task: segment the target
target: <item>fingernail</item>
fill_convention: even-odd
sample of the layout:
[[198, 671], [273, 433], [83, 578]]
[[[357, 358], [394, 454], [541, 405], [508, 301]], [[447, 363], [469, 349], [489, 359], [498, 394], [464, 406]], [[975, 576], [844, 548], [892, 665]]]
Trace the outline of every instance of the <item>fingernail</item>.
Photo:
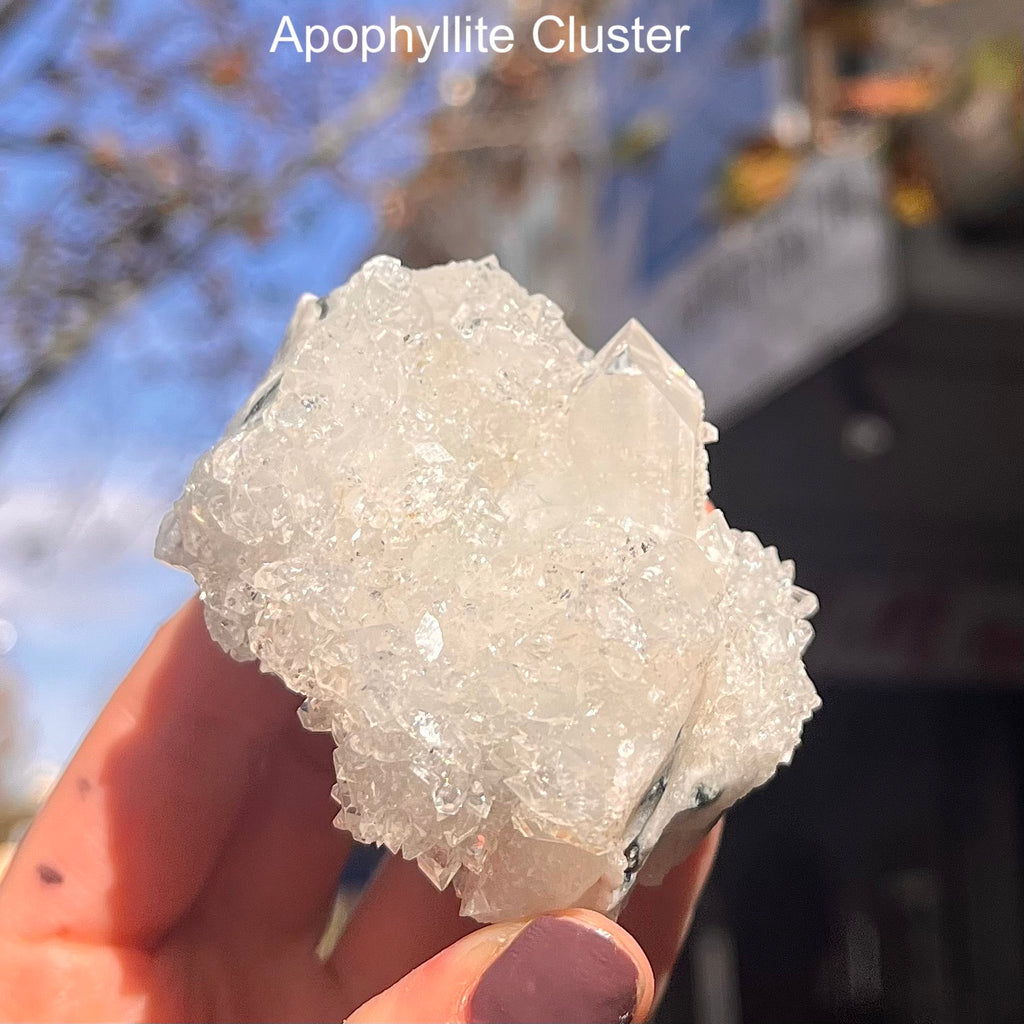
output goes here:
[[525, 927], [483, 974], [469, 1002], [469, 1021], [473, 1024], [629, 1024], [636, 1009], [639, 975], [633, 960], [608, 935], [566, 916], [539, 917]]

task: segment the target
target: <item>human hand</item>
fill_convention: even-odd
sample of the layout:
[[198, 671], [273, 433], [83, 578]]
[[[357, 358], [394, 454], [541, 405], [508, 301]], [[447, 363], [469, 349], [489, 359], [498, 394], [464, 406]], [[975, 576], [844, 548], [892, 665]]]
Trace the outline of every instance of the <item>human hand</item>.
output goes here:
[[23, 841], [0, 888], [0, 1020], [204, 1021], [606, 1021], [645, 1019], [663, 988], [715, 854], [717, 827], [690, 858], [671, 872], [660, 888], [636, 889], [618, 925], [591, 911], [571, 910], [559, 915], [483, 928], [461, 917], [452, 891], [437, 892], [413, 863], [390, 857], [378, 873], [333, 952], [323, 962], [315, 953], [352, 839], [332, 826], [332, 738], [303, 731], [295, 713], [300, 699], [252, 665], [233, 662], [208, 636], [198, 601], [191, 600], [158, 634], [102, 713]]

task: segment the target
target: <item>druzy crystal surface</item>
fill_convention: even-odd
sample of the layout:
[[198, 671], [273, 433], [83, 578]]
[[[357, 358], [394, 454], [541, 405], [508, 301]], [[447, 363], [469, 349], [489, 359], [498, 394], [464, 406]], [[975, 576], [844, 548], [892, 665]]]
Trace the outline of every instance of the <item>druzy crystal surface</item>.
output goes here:
[[491, 259], [413, 270], [379, 256], [326, 298], [302, 297], [280, 351], [264, 380], [216, 445], [199, 459], [161, 530], [156, 552], [196, 577], [212, 636], [237, 659], [254, 659], [306, 698], [300, 713], [306, 727], [334, 734], [339, 827], [415, 860], [439, 888], [454, 882], [466, 914], [488, 922], [575, 905], [614, 913], [635, 879], [654, 881], [692, 848], [723, 810], [787, 762], [818, 699], [802, 663], [816, 599], [794, 584], [793, 565], [709, 508], [706, 444], [714, 440], [698, 387], [636, 321], [629, 322], [595, 356], [578, 341], [550, 300], [526, 292]]

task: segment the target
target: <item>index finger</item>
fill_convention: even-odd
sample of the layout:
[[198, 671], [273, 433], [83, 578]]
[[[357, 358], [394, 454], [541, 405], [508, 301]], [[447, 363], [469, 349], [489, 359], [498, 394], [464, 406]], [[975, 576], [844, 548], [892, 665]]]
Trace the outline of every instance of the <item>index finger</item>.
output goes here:
[[330, 825], [330, 738], [303, 733], [295, 713], [300, 699], [274, 678], [261, 674], [254, 664], [233, 662], [209, 637], [199, 602], [193, 599], [162, 627], [101, 714], [22, 843], [0, 888], [0, 929], [27, 938], [57, 935], [74, 940], [144, 946], [157, 942], [190, 908], [218, 869], [218, 859], [239, 822], [256, 780], [272, 777], [275, 760], [288, 758], [288, 782], [294, 785], [297, 763], [324, 798], [307, 812], [329, 846], [324, 883], [329, 892], [344, 856], [344, 838]]

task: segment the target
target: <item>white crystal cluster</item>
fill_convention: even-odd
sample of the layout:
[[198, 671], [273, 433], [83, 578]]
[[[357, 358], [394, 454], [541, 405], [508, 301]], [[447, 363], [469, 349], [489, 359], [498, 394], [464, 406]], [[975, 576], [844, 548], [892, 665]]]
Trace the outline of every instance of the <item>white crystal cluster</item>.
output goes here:
[[214, 448], [200, 458], [161, 530], [156, 552], [196, 577], [212, 636], [237, 659], [254, 659], [304, 696], [303, 722], [335, 736], [339, 827], [415, 860], [439, 888], [454, 882], [466, 914], [488, 922], [575, 905], [613, 912], [638, 873], [655, 881], [694, 844], [729, 804], [770, 777], [790, 755], [819, 700], [802, 664], [816, 599], [793, 583], [793, 565], [707, 508], [707, 443], [715, 439], [697, 386], [634, 320], [594, 356], [571, 332], [556, 305], [522, 288], [491, 259], [411, 271], [392, 258], [376, 257], [327, 298], [302, 297], [280, 352], [263, 382]]

